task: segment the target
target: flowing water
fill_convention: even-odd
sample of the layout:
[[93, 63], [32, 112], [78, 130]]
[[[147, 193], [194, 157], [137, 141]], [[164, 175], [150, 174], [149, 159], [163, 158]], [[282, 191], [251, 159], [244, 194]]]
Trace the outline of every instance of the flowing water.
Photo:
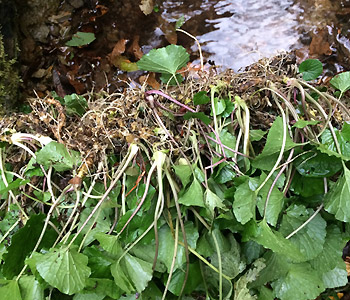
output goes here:
[[[174, 22], [183, 16], [185, 21], [183, 28], [198, 38], [207, 59], [214, 61], [218, 65], [237, 70], [248, 65], [262, 57], [273, 55], [281, 51], [288, 51], [296, 49], [304, 49], [298, 53], [302, 58], [306, 58], [310, 53], [308, 47], [312, 41], [315, 49], [311, 49], [311, 56], [320, 58], [324, 55], [332, 56], [341, 48], [340, 55], [347, 56], [349, 52], [349, 36], [348, 32], [350, 11], [350, 1], [332, 0], [234, 0], [170, 1], [163, 1], [161, 17], [167, 22]], [[192, 51], [197, 50], [196, 44], [192, 43]]]

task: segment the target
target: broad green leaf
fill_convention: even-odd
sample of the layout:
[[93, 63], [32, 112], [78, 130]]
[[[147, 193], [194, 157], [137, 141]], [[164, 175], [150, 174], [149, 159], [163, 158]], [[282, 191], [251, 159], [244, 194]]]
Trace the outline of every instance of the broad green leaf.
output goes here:
[[303, 197], [309, 197], [317, 195], [323, 195], [324, 193], [324, 183], [323, 178], [306, 177], [301, 175], [297, 172], [296, 172], [293, 177], [291, 187], [290, 185], [290, 190], [292, 191], [297, 195], [299, 195]]
[[266, 135], [267, 131], [265, 131], [258, 129], [260, 130], [251, 130], [249, 131], [250, 139], [251, 142], [255, 141], [259, 141]]
[[183, 187], [186, 187], [189, 182], [190, 182], [192, 174], [192, 170], [190, 166], [188, 165], [184, 165], [180, 164], [178, 165], [174, 165], [173, 168], [175, 172], [175, 173], [179, 178], [181, 181]]
[[210, 98], [207, 96], [207, 92], [205, 91], [201, 91], [197, 93], [196, 93], [193, 98], [193, 101], [194, 105], [199, 105], [206, 104], [210, 102]]
[[87, 285], [83, 291], [78, 294], [75, 295], [73, 299], [75, 300], [78, 299], [84, 300], [96, 297], [96, 299], [105, 299], [106, 296], [110, 297], [113, 299], [118, 299], [122, 296], [122, 291], [116, 286], [114, 281], [110, 279], [104, 278], [89, 278], [87, 281]]
[[276, 298], [273, 295], [273, 291], [271, 289], [264, 286], [261, 286], [259, 290], [260, 293], [259, 294], [258, 300], [273, 300]]
[[326, 154], [321, 153], [317, 151], [315, 152], [308, 152], [304, 154], [299, 157], [294, 161], [294, 165], [299, 173], [303, 176], [308, 177], [328, 177], [332, 176], [338, 172], [342, 169], [342, 164], [340, 159], [332, 157]]
[[19, 290], [18, 282], [15, 280], [8, 280], [0, 279], [0, 293], [1, 299], [12, 300], [23, 300], [21, 296], [20, 289]]
[[12, 190], [12, 191], [23, 185], [24, 185], [31, 181], [29, 180], [23, 180], [19, 178], [16, 179], [16, 180], [8, 184], [8, 186], [1, 189], [0, 190], [0, 195], [4, 195], [5, 194], [9, 191]]
[[223, 203], [223, 199], [221, 199], [214, 193], [209, 189], [207, 189], [204, 195], [204, 200], [205, 204], [209, 211], [212, 218], [214, 218], [215, 208], [225, 208], [225, 206]]
[[255, 230], [254, 235], [250, 238], [260, 244], [266, 248], [270, 249], [274, 252], [285, 255], [285, 256], [293, 261], [298, 262], [304, 261], [304, 257], [296, 246], [289, 240], [285, 239], [281, 233], [277, 231], [273, 231], [267, 224], [264, 218], [258, 225], [258, 226]]
[[182, 204], [186, 206], [198, 206], [205, 207], [203, 194], [203, 190], [201, 185], [198, 181], [197, 179], [194, 179], [192, 183], [182, 196], [178, 200], [180, 204]]
[[114, 259], [106, 252], [102, 250], [98, 247], [96, 245], [92, 245], [94, 246], [86, 247], [82, 253], [88, 257], [88, 266], [91, 270], [91, 277], [96, 278], [107, 278], [111, 276], [110, 269], [111, 264], [114, 263], [115, 259]]
[[315, 59], [307, 59], [300, 64], [299, 69], [299, 73], [302, 73], [303, 75], [303, 79], [306, 81], [308, 81], [316, 79], [321, 75], [323, 70], [323, 66], [321, 62], [319, 60]]
[[[88, 234], [88, 235], [85, 239], [84, 243], [84, 247], [88, 245], [93, 241], [95, 240], [95, 239], [94, 235], [99, 232], [105, 233], [109, 231], [110, 229], [111, 221], [109, 216], [110, 210], [109, 208], [105, 209], [100, 209], [89, 221], [85, 226], [81, 232], [82, 235]], [[78, 228], [79, 230], [80, 228], [91, 213], [93, 209], [88, 207], [81, 212], [80, 216], [80, 220]], [[91, 226], [92, 230], [89, 230]], [[97, 216], [97, 219], [94, 218]]]
[[334, 186], [331, 189], [325, 196], [324, 202], [325, 204], [325, 210], [330, 213], [335, 215], [335, 218], [340, 221], [346, 222], [350, 222], [350, 201], [349, 203], [350, 195], [350, 172], [348, 168], [344, 167], [344, 174], [340, 177], [338, 179]]
[[314, 299], [321, 293], [325, 290], [325, 288], [322, 279], [318, 273], [314, 270], [311, 267], [308, 263], [303, 263], [301, 264], [292, 264], [289, 269], [286, 277], [277, 280], [271, 284], [274, 290], [275, 296], [282, 300], [296, 300], [294, 299], [303, 300]]
[[137, 62], [137, 66], [142, 70], [154, 72], [164, 73], [168, 73], [174, 75], [175, 75], [176, 71], [180, 69], [186, 65], [189, 60], [189, 55], [186, 51], [186, 49], [181, 46], [174, 45], [170, 45], [159, 49], [152, 49], [149, 53], [145, 55]]
[[330, 80], [330, 84], [335, 88], [340, 90], [342, 94], [348, 90], [350, 89], [350, 72], [348, 71], [346, 72], [344, 72], [337, 75]]
[[44, 300], [44, 291], [42, 287], [39, 282], [38, 282], [34, 276], [29, 276], [25, 275], [20, 277], [19, 283], [20, 291], [22, 296], [22, 300], [34, 300], [32, 299], [39, 300]]
[[[223, 129], [220, 133], [219, 136], [221, 143], [226, 146], [234, 150], [236, 146], [236, 137], [229, 132], [228, 133], [227, 129]], [[226, 149], [224, 151], [226, 156], [229, 158], [233, 157], [236, 154], [230, 150]]]
[[[2, 238], [4, 234], [6, 234], [9, 229], [18, 221], [19, 211], [19, 209], [17, 205], [13, 204], [11, 204], [8, 211], [4, 211], [2, 212], [6, 215], [2, 215], [0, 223], [0, 238]], [[17, 225], [13, 229], [8, 236], [8, 237], [12, 239], [13, 234], [17, 232], [19, 225]], [[5, 239], [4, 243], [6, 243], [7, 244]]]
[[338, 227], [334, 225], [330, 225], [327, 229], [327, 233], [326, 238], [322, 252], [316, 257], [310, 261], [311, 266], [321, 274], [332, 270], [335, 268], [339, 268], [339, 266], [343, 266], [343, 269], [345, 269], [345, 264], [342, 258], [343, 250], [347, 241], [342, 238], [342, 233]]
[[[265, 217], [267, 223], [273, 226], [276, 226], [278, 219], [283, 207], [284, 201], [284, 196], [282, 192], [280, 192], [278, 188], [274, 186], [270, 194], [267, 207], [265, 212], [265, 204], [271, 187], [273, 183], [273, 179], [269, 179], [265, 185], [261, 189], [258, 194], [257, 202], [257, 206], [261, 215]], [[267, 175], [263, 172], [260, 177], [260, 181], [261, 183], [266, 179]]]
[[160, 77], [160, 79], [162, 82], [172, 86], [174, 86], [178, 84], [183, 82], [184, 79], [182, 75], [180, 74], [175, 74], [175, 76], [172, 74], [166, 73], [162, 73]]
[[[167, 267], [168, 273], [170, 269], [172, 262], [174, 251], [174, 246], [175, 241], [170, 229], [168, 225], [163, 225], [159, 230], [158, 234], [159, 236], [159, 244], [158, 259]], [[185, 228], [186, 236], [188, 245], [195, 250], [199, 235], [197, 230], [192, 223], [186, 223]], [[185, 253], [185, 249], [182, 245], [178, 245], [176, 258], [174, 270], [182, 266], [186, 261]], [[179, 240], [183, 242], [183, 238], [181, 232], [179, 235]]]
[[[322, 252], [325, 241], [326, 235], [326, 221], [322, 218], [320, 214], [317, 214], [311, 221], [289, 239], [299, 250], [302, 253], [306, 260], [310, 260], [315, 258]], [[289, 207], [283, 217], [280, 229], [279, 231], [285, 236], [289, 235], [291, 233], [305, 223], [311, 216], [315, 212], [311, 209], [307, 209], [302, 205], [296, 205], [294, 204]]]
[[[277, 159], [282, 147], [283, 138], [283, 134], [282, 130], [283, 126], [283, 122], [281, 117], [277, 117], [273, 123], [270, 129], [268, 134], [266, 143], [262, 152], [253, 160], [252, 165], [256, 168], [269, 171], [271, 170]], [[298, 146], [291, 139], [287, 131], [286, 143], [285, 144], [284, 151], [287, 151], [296, 146]]]
[[201, 120], [204, 124], [209, 125], [211, 121], [211, 120], [205, 113], [201, 112], [186, 112], [184, 116], [183, 115], [184, 120], [188, 120], [192, 118], [195, 118]]
[[[193, 292], [201, 283], [203, 279], [202, 278], [199, 274], [201, 274], [199, 263], [197, 260], [195, 263], [190, 263], [189, 267], [189, 271], [185, 288], [183, 292], [185, 294], [189, 294]], [[183, 283], [185, 279], [186, 274], [186, 268], [179, 268], [174, 272], [173, 272], [169, 287], [169, 291], [174, 294], [174, 295], [179, 296], [182, 288]]]
[[74, 295], [73, 300], [103, 300], [105, 297], [105, 295], [94, 293], [96, 292], [87, 292], [85, 293], [79, 293]]
[[250, 282], [254, 282], [257, 278], [262, 269], [266, 268], [265, 267], [264, 259], [259, 259], [254, 262], [248, 272], [238, 279], [239, 280], [235, 283], [234, 296], [234, 300], [253, 300], [257, 298], [251, 295], [248, 287], [247, 286]]
[[126, 254], [124, 258], [123, 259], [129, 276], [134, 284], [135, 288], [136, 286], [136, 291], [140, 292], [144, 290], [146, 287], [148, 283], [152, 278], [152, 264], [144, 261], [136, 257]]
[[152, 264], [129, 254], [126, 254], [121, 260], [114, 263], [111, 267], [111, 271], [114, 278], [115, 284], [125, 292], [129, 294], [135, 292], [139, 292], [143, 291], [146, 287], [148, 283], [152, 278]]
[[325, 288], [336, 288], [345, 286], [348, 282], [348, 276], [347, 271], [344, 266], [344, 268], [335, 268], [323, 274], [322, 277]]
[[123, 250], [117, 237], [116, 236], [110, 235], [103, 233], [96, 233], [95, 237], [99, 242], [102, 248], [108, 252], [112, 253], [111, 254], [119, 256], [123, 251]]
[[[153, 264], [156, 254], [156, 248], [155, 243], [149, 244], [138, 243], [138, 244], [133, 247], [129, 253], [145, 261]], [[161, 273], [166, 273], [167, 269], [164, 263], [159, 259], [158, 258], [154, 270]]]
[[301, 119], [297, 121], [292, 127], [299, 128], [303, 128], [309, 125], [315, 125], [321, 122], [319, 121], [315, 121], [317, 120], [312, 121], [302, 120]]
[[79, 32], [79, 31], [75, 34], [74, 34], [71, 40], [67, 42], [66, 43], [67, 46], [76, 47], [78, 47], [90, 44], [92, 42], [96, 39], [94, 33], [84, 32]]
[[238, 186], [234, 195], [234, 199], [232, 208], [235, 216], [238, 221], [244, 225], [250, 220], [255, 217], [255, 213], [256, 199], [257, 197], [256, 192], [251, 189], [249, 179], [242, 184]]
[[[226, 104], [224, 99], [214, 98], [214, 103], [215, 115], [219, 115], [223, 113], [224, 112], [226, 108]], [[212, 116], [213, 116], [214, 112], [212, 110], [211, 115]]]
[[216, 175], [215, 173], [213, 178], [217, 184], [223, 184], [231, 181], [235, 178], [236, 178], [237, 173], [236, 172], [233, 168], [234, 163], [232, 162], [226, 162], [228, 161], [221, 163], [218, 169]]
[[273, 253], [272, 251], [267, 251], [263, 257], [266, 266], [259, 274], [258, 278], [249, 285], [250, 288], [257, 288], [261, 286], [264, 286], [267, 282], [271, 282], [278, 279], [285, 277], [290, 267], [291, 263], [289, 263], [287, 258], [282, 254]]
[[[25, 259], [31, 252], [33, 250], [42, 231], [44, 224], [45, 215], [41, 214], [36, 215], [32, 215], [27, 222], [25, 226], [18, 230], [18, 232], [14, 235], [12, 239], [11, 244], [7, 249], [8, 253], [4, 255], [3, 273], [8, 279], [12, 279], [15, 276], [19, 274], [23, 267]], [[47, 231], [43, 238], [44, 243], [46, 240], [50, 243], [52, 235], [52, 230]], [[39, 249], [42, 247], [43, 243], [42, 243]], [[56, 236], [54, 233], [54, 238]]]
[[60, 172], [72, 169], [74, 165], [77, 165], [80, 159], [80, 154], [77, 152], [72, 150], [68, 151], [64, 145], [54, 141], [52, 141], [45, 146], [38, 152], [36, 157], [37, 163], [41, 164], [44, 166], [48, 167], [52, 165], [56, 171]]
[[241, 244], [242, 248], [242, 251], [246, 258], [248, 264], [252, 263], [252, 262], [260, 257], [263, 252], [263, 247], [259, 244], [252, 240]]
[[65, 294], [72, 295], [82, 290], [86, 285], [86, 281], [91, 272], [90, 268], [87, 266], [88, 262], [88, 258], [83, 254], [79, 253], [74, 249], [63, 248], [59, 249], [52, 248], [50, 251], [44, 254], [35, 253], [36, 257], [36, 268], [40, 275], [45, 281]]
[[73, 115], [75, 114], [81, 117], [88, 109], [88, 105], [86, 99], [82, 96], [78, 95], [74, 93], [70, 95], [66, 95], [64, 98], [64, 102], [67, 114], [69, 115]]
[[322, 144], [321, 144], [316, 148], [320, 151], [330, 156], [335, 156], [342, 159], [347, 161], [350, 160], [350, 137], [348, 133], [347, 132], [343, 133], [341, 130], [341, 132], [335, 129], [335, 133], [338, 141], [341, 153], [339, 153], [335, 144], [334, 141], [332, 133], [331, 133], [329, 129], [325, 130], [321, 137], [321, 140]]
[[[241, 256], [240, 246], [234, 237], [232, 233], [225, 236], [223, 234], [220, 230], [216, 229], [202, 237], [199, 243], [197, 249], [200, 254], [204, 256], [209, 256], [212, 264], [218, 269], [219, 262], [216, 245], [212, 236], [215, 235], [220, 251], [222, 266], [222, 270], [224, 274], [231, 278], [234, 278], [244, 270], [246, 265], [244, 261]], [[215, 274], [216, 280], [218, 280], [218, 275], [215, 271], [211, 274]]]
[[[0, 194], [0, 199], [7, 199], [8, 195], [8, 192], [6, 192], [7, 187], [6, 186], [2, 178], [1, 177], [0, 184], [0, 190], [5, 191], [1, 193]], [[5, 171], [5, 177], [8, 184], [10, 184], [14, 181], [13, 180], [14, 175], [12, 173]], [[2, 173], [2, 171], [0, 171], [0, 176]]]

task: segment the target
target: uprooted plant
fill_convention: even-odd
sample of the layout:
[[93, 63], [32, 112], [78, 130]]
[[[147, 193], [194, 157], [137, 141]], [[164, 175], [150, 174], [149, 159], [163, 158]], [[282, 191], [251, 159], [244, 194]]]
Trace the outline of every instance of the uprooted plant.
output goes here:
[[[9, 127], [3, 131], [0, 155], [2, 214], [0, 224], [1, 265], [0, 294], [7, 299], [58, 299], [64, 295], [68, 299], [205, 299], [313, 299], [323, 293], [326, 297], [347, 284], [347, 274], [341, 251], [349, 239], [350, 155], [350, 125], [343, 120], [350, 115], [343, 101], [349, 86], [346, 72], [334, 78], [328, 91], [305, 81], [299, 76], [287, 78], [285, 73], [272, 66], [263, 70], [269, 74], [266, 81], [257, 80], [244, 92], [238, 93], [233, 86], [236, 79], [218, 78], [208, 87], [196, 88], [189, 102], [176, 100], [173, 96], [158, 90], [145, 91], [143, 100], [134, 91], [129, 95], [132, 101], [120, 105], [121, 98], [108, 96], [101, 107], [86, 111], [71, 111], [89, 124], [94, 124], [90, 138], [79, 140], [79, 136], [69, 137], [59, 116], [67, 101], [44, 103], [37, 105], [51, 112], [45, 126], [52, 126], [52, 136], [63, 135], [59, 143], [44, 135], [16, 132]], [[257, 111], [251, 105], [256, 97], [269, 116], [267, 123], [256, 123]], [[153, 126], [146, 130], [133, 123], [144, 119]], [[94, 144], [79, 152], [69, 149], [75, 145], [78, 149], [95, 138]], [[36, 112], [42, 120], [46, 120], [38, 108]], [[125, 144], [116, 146], [122, 137]], [[168, 72], [174, 77], [176, 68]], [[249, 72], [246, 81], [252, 80]]]

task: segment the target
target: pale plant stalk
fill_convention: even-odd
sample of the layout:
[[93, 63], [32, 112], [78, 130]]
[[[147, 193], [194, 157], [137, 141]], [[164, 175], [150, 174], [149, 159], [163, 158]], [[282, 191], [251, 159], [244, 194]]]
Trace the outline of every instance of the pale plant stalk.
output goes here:
[[169, 270], [169, 275], [166, 284], [165, 289], [163, 293], [162, 300], [165, 300], [166, 295], [171, 281], [173, 272], [174, 270], [177, 254], [178, 245], [179, 233], [179, 218], [176, 218], [175, 234], [174, 245], [174, 249], [171, 266]]
[[131, 144], [129, 148], [128, 154], [124, 159], [118, 169], [116, 176], [105, 193], [96, 205], [90, 214], [72, 239], [68, 246], [69, 249], [84, 228], [102, 204], [112, 190], [115, 186], [120, 178], [123, 174], [128, 166], [139, 150], [138, 146], [134, 144]]

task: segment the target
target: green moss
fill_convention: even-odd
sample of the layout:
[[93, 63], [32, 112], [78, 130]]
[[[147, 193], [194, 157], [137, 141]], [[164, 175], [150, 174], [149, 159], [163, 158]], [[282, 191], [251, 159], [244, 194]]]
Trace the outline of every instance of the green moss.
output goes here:
[[6, 55], [3, 43], [2, 35], [0, 33], [0, 115], [4, 114], [6, 110], [14, 106], [14, 104], [17, 100], [18, 96], [18, 85], [20, 81], [19, 75], [15, 65], [16, 61], [15, 59], [8, 59], [8, 56]]

